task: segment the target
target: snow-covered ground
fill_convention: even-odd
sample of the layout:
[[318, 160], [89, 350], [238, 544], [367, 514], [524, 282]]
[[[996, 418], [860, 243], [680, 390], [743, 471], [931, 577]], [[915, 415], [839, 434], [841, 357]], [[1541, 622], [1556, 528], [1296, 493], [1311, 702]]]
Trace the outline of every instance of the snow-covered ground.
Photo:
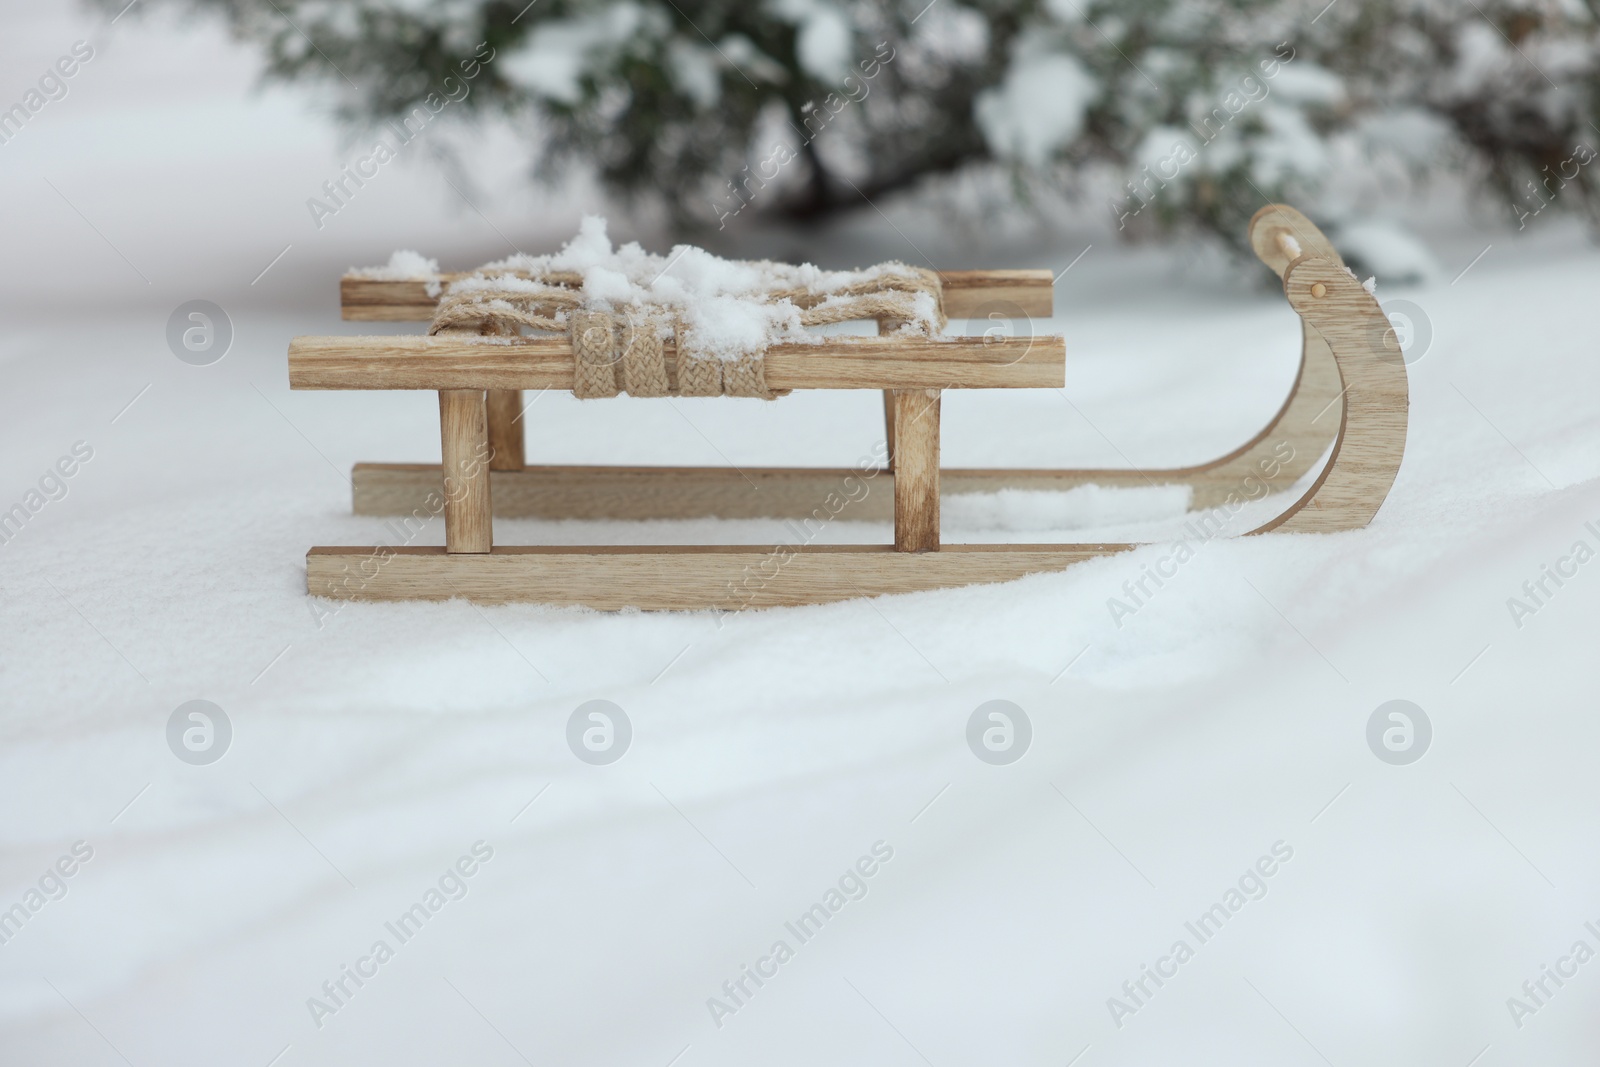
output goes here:
[[[1411, 436], [1396, 487], [1369, 530], [1213, 542], [1120, 628], [1106, 607], [1159, 547], [1008, 585], [738, 616], [607, 614], [524, 606], [350, 604], [323, 619], [303, 592], [305, 548], [376, 541], [383, 521], [348, 514], [352, 462], [437, 458], [435, 403], [425, 394], [289, 393], [284, 369], [290, 336], [337, 332], [336, 275], [403, 244], [460, 264], [552, 245], [595, 200], [577, 187], [551, 208], [507, 192], [470, 211], [428, 167], [403, 163], [319, 232], [302, 204], [349, 153], [296, 95], [248, 95], [250, 62], [217, 35], [6, 3], [6, 102], [79, 38], [97, 55], [1, 154], [6, 328], [0, 335], [0, 511], [45, 496], [0, 560], [0, 1064], [1057, 1064], [1593, 1064], [1600, 1039], [1600, 884], [1594, 649], [1600, 600], [1600, 362], [1593, 359], [1600, 254], [1553, 222], [1521, 234], [1435, 233], [1443, 276], [1424, 288], [1379, 290], [1424, 308], [1433, 341], [1411, 372]], [[1050, 330], [1068, 336], [1068, 389], [946, 399], [947, 464], [1152, 466], [1204, 460], [1242, 441], [1273, 413], [1292, 377], [1299, 327], [1279, 296], [1101, 235], [935, 234], [869, 213], [822, 235], [752, 239], [759, 252], [811, 254], [840, 267], [914, 253], [896, 225], [939, 265], [1066, 265]], [[529, 413], [529, 456], [548, 462], [852, 464], [881, 436], [877, 396], [805, 393], [777, 401], [538, 401]], [[1140, 496], [951, 502], [946, 536], [1022, 540], [1165, 537], [1178, 523], [1171, 499]], [[760, 541], [782, 533], [767, 523], [501, 524], [503, 541]], [[190, 367], [166, 348], [167, 315], [191, 298], [224, 305], [236, 337], [221, 363]], [[991, 700], [1014, 701], [1032, 721], [1031, 747], [1009, 766], [981, 762], [967, 744], [969, 717]], [[569, 716], [596, 698], [626, 710], [632, 746], [609, 766], [581, 762], [567, 743]], [[223, 708], [233, 735], [219, 762], [190, 766], [168, 747], [168, 718], [195, 698]], [[1421, 761], [1392, 766], [1368, 748], [1368, 718], [1391, 699], [1423, 708], [1433, 735]], [[815, 903], [838, 905], [819, 931], [790, 930]], [[886, 540], [887, 528], [860, 524], [829, 531], [838, 540]], [[430, 917], [402, 937], [389, 927], [419, 901]], [[1219, 902], [1230, 916], [1220, 929], [1191, 930]]]

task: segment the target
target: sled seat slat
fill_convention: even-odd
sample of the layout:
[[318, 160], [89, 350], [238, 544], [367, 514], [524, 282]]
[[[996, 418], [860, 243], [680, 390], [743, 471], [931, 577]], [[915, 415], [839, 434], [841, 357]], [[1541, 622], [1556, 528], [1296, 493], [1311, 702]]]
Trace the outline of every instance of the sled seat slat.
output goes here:
[[[941, 271], [947, 316], [955, 319], [986, 317], [991, 310], [1007, 311], [998, 306], [1009, 302], [1020, 315], [1049, 318], [1053, 313], [1053, 276], [1049, 269]], [[389, 321], [426, 322], [432, 320], [439, 298], [429, 295], [424, 281], [386, 281], [347, 275], [341, 279], [341, 311], [345, 321]], [[466, 273], [441, 273], [441, 285], [447, 285]]]
[[[829, 337], [824, 344], [782, 345], [769, 349], [765, 358], [765, 382], [774, 389], [1059, 388], [1065, 386], [1065, 342], [1060, 336], [1000, 339], [953, 337], [940, 340], [912, 338]], [[528, 339], [515, 345], [495, 344], [473, 338], [410, 336], [333, 336], [293, 338], [289, 351], [290, 388], [347, 390], [572, 389], [575, 383], [575, 358], [569, 338]], [[675, 379], [675, 351], [669, 344], [666, 355], [669, 379]]]

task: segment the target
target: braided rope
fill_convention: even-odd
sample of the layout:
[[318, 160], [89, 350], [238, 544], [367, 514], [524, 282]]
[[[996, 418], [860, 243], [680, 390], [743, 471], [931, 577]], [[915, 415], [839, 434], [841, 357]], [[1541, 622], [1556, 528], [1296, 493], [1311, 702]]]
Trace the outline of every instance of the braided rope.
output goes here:
[[[607, 302], [584, 297], [584, 275], [569, 271], [508, 270], [491, 264], [452, 284], [439, 303], [429, 333], [459, 331], [518, 338], [526, 330], [569, 335], [576, 356], [575, 395], [581, 398], [611, 397], [625, 391], [632, 396], [734, 396], [773, 399], [781, 393], [768, 388], [764, 370], [765, 346], [727, 356], [702, 349], [676, 309], [660, 304], [635, 304], [619, 311]], [[864, 271], [819, 274], [815, 285], [778, 285], [738, 297], [759, 305], [792, 304], [803, 328], [876, 318], [883, 331], [928, 336], [942, 331], [946, 324], [941, 278], [936, 272], [888, 262]], [[671, 371], [664, 354], [670, 338], [677, 352]], [[771, 269], [774, 265], [757, 261], [749, 266]]]

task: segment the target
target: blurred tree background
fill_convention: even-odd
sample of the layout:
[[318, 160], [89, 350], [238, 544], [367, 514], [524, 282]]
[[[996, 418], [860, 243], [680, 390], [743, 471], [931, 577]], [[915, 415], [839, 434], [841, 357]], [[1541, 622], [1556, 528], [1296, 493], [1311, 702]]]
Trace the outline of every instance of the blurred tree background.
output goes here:
[[319, 83], [337, 96], [339, 115], [355, 127], [381, 127], [438, 109], [446, 122], [492, 114], [526, 133], [543, 174], [574, 164], [590, 167], [614, 194], [665, 206], [679, 224], [716, 226], [754, 214], [812, 220], [972, 168], [1005, 174], [1019, 200], [1045, 191], [1086, 198], [1131, 236], [1195, 230], [1238, 242], [1246, 219], [1266, 200], [1286, 199], [1338, 217], [1363, 195], [1347, 176], [1382, 171], [1421, 185], [1449, 173], [1504, 205], [1513, 224], [1554, 206], [1597, 217], [1592, 146], [1600, 145], [1600, 0], [1019, 0], [175, 0], [164, 1], [225, 19], [234, 34], [263, 50], [272, 79]]

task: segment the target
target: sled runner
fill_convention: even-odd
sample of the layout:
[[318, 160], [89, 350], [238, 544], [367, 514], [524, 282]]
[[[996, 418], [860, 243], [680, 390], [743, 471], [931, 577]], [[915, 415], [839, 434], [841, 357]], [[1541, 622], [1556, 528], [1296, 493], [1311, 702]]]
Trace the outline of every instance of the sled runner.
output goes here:
[[[1389, 321], [1316, 228], [1292, 208], [1272, 205], [1251, 220], [1251, 247], [1283, 278], [1286, 296], [1303, 321], [1304, 346], [1297, 384], [1271, 424], [1239, 450], [1203, 466], [1163, 471], [939, 470], [939, 391], [950, 388], [1062, 388], [1065, 344], [1060, 337], [949, 337], [936, 333], [944, 318], [1050, 315], [1048, 271], [927, 272], [891, 265], [805, 287], [797, 268], [778, 268], [768, 298], [792, 299], [810, 322], [877, 317], [883, 336], [815, 338], [766, 346], [755, 359], [713, 360], [694, 350], [696, 334], [591, 316], [574, 294], [574, 277], [542, 264], [536, 274], [495, 280], [495, 271], [430, 280], [347, 276], [341, 285], [345, 318], [360, 321], [434, 321], [432, 336], [297, 338], [289, 353], [291, 387], [305, 389], [426, 389], [440, 392], [443, 465], [358, 464], [353, 475], [356, 513], [446, 517], [446, 547], [312, 548], [306, 563], [310, 592], [339, 598], [516, 600], [659, 609], [760, 607], [1001, 581], [1132, 547], [1128, 545], [940, 545], [939, 494], [1017, 489], [1064, 489], [1081, 484], [1190, 484], [1197, 509], [1257, 498], [1293, 483], [1332, 445], [1327, 467], [1300, 500], [1259, 530], [1336, 530], [1363, 527], [1386, 497], [1403, 452], [1408, 402], [1404, 364]], [[866, 388], [884, 391], [890, 461], [888, 471], [848, 470], [526, 466], [522, 458], [521, 389], [569, 388], [582, 395], [776, 395], [793, 388]], [[551, 518], [756, 517], [894, 519], [893, 546], [494, 547], [491, 532], [494, 515]], [[939, 323], [912, 321], [937, 299]], [[520, 325], [542, 330], [542, 336], [522, 337]]]

